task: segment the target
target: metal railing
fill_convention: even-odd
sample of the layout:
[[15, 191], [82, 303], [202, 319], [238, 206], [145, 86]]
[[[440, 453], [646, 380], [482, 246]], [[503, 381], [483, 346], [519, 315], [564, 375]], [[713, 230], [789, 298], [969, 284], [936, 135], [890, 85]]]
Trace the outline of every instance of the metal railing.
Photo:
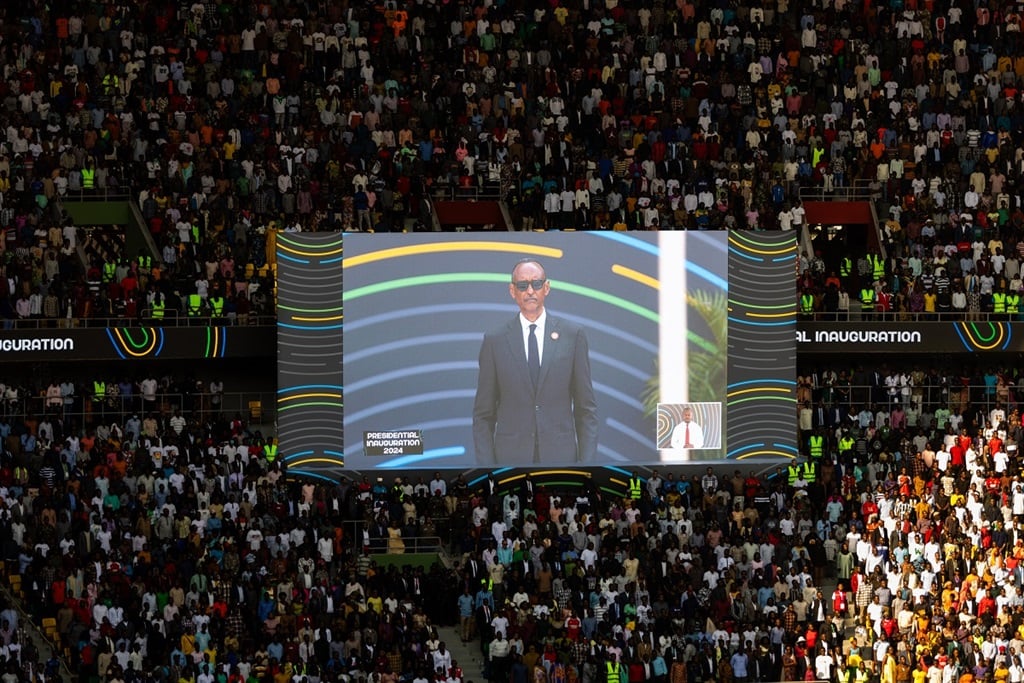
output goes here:
[[101, 400], [89, 394], [90, 385], [83, 383], [76, 387], [78, 394], [70, 405], [59, 403], [50, 403], [44, 395], [20, 395], [15, 398], [0, 398], [0, 415], [9, 420], [18, 421], [31, 417], [40, 419], [46, 415], [56, 415], [66, 422], [120, 424], [133, 415], [144, 416], [151, 413], [160, 418], [167, 418], [180, 410], [184, 417], [211, 417], [218, 414], [230, 419], [237, 415], [250, 424], [271, 424], [277, 421], [277, 395], [273, 391], [227, 392], [216, 394], [206, 392], [190, 394], [165, 392], [157, 393], [155, 401], [146, 402], [136, 388], [131, 397], [105, 397]]
[[63, 202], [114, 201], [131, 201], [132, 197], [131, 188], [126, 186], [118, 186], [113, 188], [107, 187], [98, 187], [92, 190], [78, 189], [74, 190], [68, 189], [65, 193], [58, 195], [58, 199]]
[[[826, 406], [861, 409], [865, 406], [874, 406], [875, 410], [884, 409], [891, 411], [899, 407], [921, 410], [927, 407], [933, 412], [937, 408], [966, 410], [970, 407], [990, 411], [1000, 405], [1008, 412], [1024, 400], [1024, 386], [1017, 387], [1012, 384], [1004, 384], [1000, 386], [997, 378], [995, 384], [963, 384], [959, 377], [951, 378], [947, 376], [944, 381], [908, 387], [908, 393], [903, 393], [904, 387], [898, 386], [894, 392], [884, 384], [884, 376], [880, 385], [853, 384], [836, 383], [830, 386], [797, 386], [798, 410], [804, 407], [800, 401], [810, 391], [811, 396], [809, 400], [812, 413], [816, 412], [819, 399], [825, 402]], [[802, 375], [798, 369], [798, 376], [806, 376], [807, 372]], [[844, 420], [848, 415], [841, 415]], [[871, 424], [876, 424], [873, 417]]]
[[470, 201], [497, 201], [502, 199], [500, 185], [487, 183], [482, 186], [473, 185], [469, 186], [461, 186], [457, 184], [451, 184], [435, 185], [432, 189], [433, 200], [461, 200]]
[[[873, 181], [858, 179], [851, 185], [838, 187], [828, 190], [821, 186], [799, 187], [799, 197], [801, 201], [872, 201], [882, 199], [882, 185]], [[835, 222], [842, 222], [841, 217]]]
[[20, 318], [4, 319], [3, 329], [55, 329], [137, 327], [191, 327], [212, 325], [217, 326], [259, 326], [276, 325], [278, 317], [271, 315], [245, 314], [241, 317], [234, 313], [227, 314], [217, 317], [207, 314], [196, 316], [188, 316], [174, 309], [165, 309], [163, 318], [153, 318], [151, 309], [146, 308], [135, 318], [123, 317], [100, 317]]
[[1024, 321], [1024, 313], [999, 313], [962, 311], [924, 312], [892, 311], [881, 312], [877, 311], [867, 312], [861, 311], [857, 302], [851, 301], [851, 307], [849, 311], [802, 313], [798, 314], [798, 321], [805, 322], [871, 322], [904, 323], [931, 322], [1007, 322]]
[[372, 554], [385, 554], [398, 552], [407, 553], [441, 553], [444, 549], [441, 538], [437, 536], [414, 536], [410, 537], [401, 537], [401, 541], [404, 547], [400, 551], [391, 549], [389, 538], [371, 537], [368, 550]]

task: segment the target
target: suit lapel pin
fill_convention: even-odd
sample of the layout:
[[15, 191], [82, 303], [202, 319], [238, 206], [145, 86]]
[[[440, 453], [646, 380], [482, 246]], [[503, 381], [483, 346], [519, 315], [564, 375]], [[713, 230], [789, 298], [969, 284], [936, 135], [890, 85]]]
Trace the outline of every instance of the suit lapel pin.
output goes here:
[[556, 332], [552, 332], [550, 336], [552, 340], [556, 340], [559, 338], [559, 334]]

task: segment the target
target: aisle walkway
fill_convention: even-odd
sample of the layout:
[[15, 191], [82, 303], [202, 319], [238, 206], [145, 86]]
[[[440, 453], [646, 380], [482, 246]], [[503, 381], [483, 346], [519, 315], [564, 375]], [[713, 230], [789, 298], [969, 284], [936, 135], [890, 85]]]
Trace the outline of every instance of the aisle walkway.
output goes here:
[[443, 627], [439, 629], [439, 635], [451, 652], [453, 660], [458, 662], [463, 670], [463, 683], [485, 683], [486, 680], [483, 675], [484, 659], [481, 654], [479, 640], [475, 640], [465, 643], [461, 642], [459, 627]]

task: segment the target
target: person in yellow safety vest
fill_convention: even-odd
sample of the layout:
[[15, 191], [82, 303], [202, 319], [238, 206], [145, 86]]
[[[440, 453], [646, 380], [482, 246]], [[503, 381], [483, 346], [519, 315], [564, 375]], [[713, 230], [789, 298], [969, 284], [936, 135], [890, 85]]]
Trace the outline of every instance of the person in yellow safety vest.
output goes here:
[[841, 259], [839, 273], [841, 278], [845, 278], [849, 276], [852, 270], [852, 259], [847, 256]]
[[82, 180], [82, 189], [90, 191], [95, 188], [95, 169], [91, 164], [81, 170]]
[[801, 470], [799, 465], [795, 463], [792, 464], [787, 467], [787, 474], [788, 484], [791, 485], [795, 483], [799, 477], [800, 472]]
[[853, 449], [856, 443], [855, 439], [847, 432], [839, 439], [838, 446], [838, 451], [840, 455], [851, 452]]
[[1006, 303], [1007, 295], [1000, 287], [1000, 290], [993, 292], [992, 296], [993, 308], [993, 313], [998, 314], [1002, 314], [1006, 312]]
[[817, 469], [816, 463], [811, 461], [807, 461], [803, 464], [801, 472], [805, 481], [812, 483], [816, 481]]
[[820, 434], [812, 434], [808, 440], [808, 451], [811, 459], [818, 461], [823, 457], [824, 451], [824, 436]]
[[103, 415], [106, 398], [107, 388], [106, 382], [102, 380], [93, 380], [92, 404], [93, 408]]
[[136, 260], [138, 265], [139, 272], [143, 274], [149, 274], [152, 269], [152, 257], [144, 253], [140, 253]]
[[219, 295], [214, 295], [207, 298], [211, 309], [211, 316], [215, 318], [220, 318], [223, 314], [225, 298]]
[[885, 261], [880, 254], [869, 254], [868, 259], [872, 266], [873, 278], [875, 280], [883, 280], [885, 277]]
[[642, 482], [635, 472], [634, 472], [629, 480], [629, 497], [633, 500], [639, 500], [642, 495]]
[[875, 302], [875, 291], [873, 287], [867, 286], [869, 287], [863, 287], [860, 291], [861, 313], [862, 318], [870, 318], [874, 310]]
[[1006, 312], [1012, 316], [1017, 315], [1020, 311], [1021, 298], [1019, 293], [1011, 291], [1006, 294]]
[[264, 447], [264, 456], [268, 464], [272, 464], [276, 461], [278, 454], [278, 445], [275, 438], [271, 438]]
[[107, 73], [102, 80], [102, 87], [105, 95], [110, 96], [116, 93], [119, 85], [119, 79], [117, 75], [113, 73]]
[[807, 316], [813, 315], [815, 306], [814, 296], [810, 291], [805, 289], [800, 297], [800, 313]]
[[203, 304], [202, 297], [197, 293], [193, 293], [188, 295], [188, 302], [187, 313], [189, 317], [199, 317], [202, 313]]
[[611, 654], [609, 659], [606, 663], [606, 667], [607, 683], [628, 683], [628, 677], [625, 669], [621, 663], [617, 661], [617, 655]]
[[156, 320], [161, 320], [165, 317], [166, 302], [161, 294], [157, 294], [151, 305], [152, 318]]
[[111, 261], [103, 262], [102, 275], [102, 283], [110, 283], [114, 281], [116, 277], [116, 270], [117, 266], [115, 262]]

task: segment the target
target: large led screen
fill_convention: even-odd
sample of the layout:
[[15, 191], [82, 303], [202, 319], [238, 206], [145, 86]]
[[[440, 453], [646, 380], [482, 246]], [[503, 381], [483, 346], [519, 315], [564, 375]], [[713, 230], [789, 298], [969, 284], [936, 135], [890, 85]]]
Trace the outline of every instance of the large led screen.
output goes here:
[[554, 233], [345, 235], [344, 245], [344, 455], [346, 468], [451, 468], [645, 464], [725, 457], [728, 335], [728, 232], [607, 233]]

